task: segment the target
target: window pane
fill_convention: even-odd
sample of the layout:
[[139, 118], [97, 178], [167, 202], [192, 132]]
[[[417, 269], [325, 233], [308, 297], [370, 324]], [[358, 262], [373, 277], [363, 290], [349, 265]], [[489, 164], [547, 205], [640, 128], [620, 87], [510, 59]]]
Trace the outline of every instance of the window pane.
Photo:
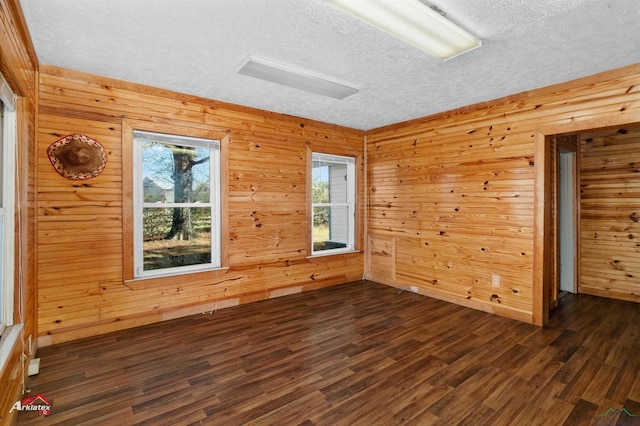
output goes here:
[[143, 208], [143, 267], [145, 271], [152, 270], [211, 263], [211, 208]]
[[347, 178], [347, 164], [341, 163], [335, 163], [327, 161], [317, 160], [313, 162], [312, 179], [312, 203], [345, 203], [348, 201], [347, 190], [348, 179]]
[[329, 169], [327, 165], [314, 161], [312, 173], [312, 203], [329, 203]]
[[347, 247], [348, 243], [349, 224], [348, 221], [349, 215], [347, 206], [319, 207], [313, 207], [313, 250], [318, 251], [334, 249]]
[[329, 168], [329, 197], [331, 203], [347, 203], [347, 164], [332, 164]]
[[209, 187], [210, 177], [210, 149], [183, 145], [175, 145], [148, 139], [142, 141], [143, 184], [144, 202], [150, 202], [179, 203], [210, 202], [210, 191]]

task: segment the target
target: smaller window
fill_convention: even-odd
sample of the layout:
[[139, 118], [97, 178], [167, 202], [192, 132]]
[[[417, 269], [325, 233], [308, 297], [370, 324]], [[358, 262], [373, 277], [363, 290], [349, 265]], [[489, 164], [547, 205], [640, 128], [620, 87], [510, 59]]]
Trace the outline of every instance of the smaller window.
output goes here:
[[134, 131], [134, 268], [136, 277], [158, 276], [220, 267], [220, 141], [139, 131]]
[[355, 222], [355, 158], [317, 153], [312, 153], [312, 169], [311, 173], [312, 189], [312, 254], [316, 255], [350, 251], [354, 250]]

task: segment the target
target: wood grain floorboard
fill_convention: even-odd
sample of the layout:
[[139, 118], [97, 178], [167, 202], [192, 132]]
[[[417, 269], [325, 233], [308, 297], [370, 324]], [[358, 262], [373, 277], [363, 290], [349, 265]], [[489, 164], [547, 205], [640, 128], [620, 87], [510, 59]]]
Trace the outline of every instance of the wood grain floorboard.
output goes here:
[[18, 425], [334, 425], [588, 425], [611, 407], [640, 415], [640, 305], [585, 295], [564, 296], [545, 327], [537, 327], [367, 281], [361, 281], [126, 330], [40, 349], [37, 355], [41, 360], [39, 375], [29, 378], [30, 395], [41, 394], [53, 403], [50, 416], [19, 412]]

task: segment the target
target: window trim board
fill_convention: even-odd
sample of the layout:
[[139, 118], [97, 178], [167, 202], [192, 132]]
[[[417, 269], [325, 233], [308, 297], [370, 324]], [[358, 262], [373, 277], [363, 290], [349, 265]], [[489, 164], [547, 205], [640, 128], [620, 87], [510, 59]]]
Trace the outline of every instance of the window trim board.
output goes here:
[[[210, 271], [226, 270], [228, 263], [228, 202], [228, 147], [230, 139], [230, 132], [206, 128], [196, 127], [191, 123], [178, 122], [170, 123], [161, 123], [123, 118], [121, 127], [122, 139], [122, 172], [123, 182], [122, 194], [123, 216], [123, 281], [129, 283], [136, 281], [163, 280], [164, 278], [177, 275], [206, 273]], [[219, 140], [219, 187], [220, 197], [218, 209], [220, 236], [219, 253], [220, 265], [216, 267], [178, 272], [173, 272], [162, 275], [137, 277], [135, 273], [134, 250], [134, 229], [135, 223], [134, 210], [135, 206], [134, 193], [134, 130], [151, 133], [176, 134], [194, 138]]]
[[[307, 165], [308, 169], [307, 175], [308, 179], [307, 192], [308, 190], [307, 206], [309, 229], [307, 235], [310, 257], [318, 257], [339, 254], [349, 253], [357, 251], [357, 240], [358, 196], [357, 198], [358, 182], [356, 168], [358, 156], [331, 154], [307, 149], [308, 161]], [[343, 247], [331, 249], [315, 251], [313, 237], [313, 217], [314, 207], [323, 206], [325, 205], [331, 207], [347, 205], [352, 207], [352, 211], [349, 215], [352, 220], [352, 224], [348, 226], [347, 247]], [[338, 164], [343, 164], [347, 166], [347, 175], [351, 180], [351, 184], [346, 186], [347, 202], [343, 203], [314, 203], [312, 198], [313, 190], [313, 165], [314, 161], [325, 161]]]

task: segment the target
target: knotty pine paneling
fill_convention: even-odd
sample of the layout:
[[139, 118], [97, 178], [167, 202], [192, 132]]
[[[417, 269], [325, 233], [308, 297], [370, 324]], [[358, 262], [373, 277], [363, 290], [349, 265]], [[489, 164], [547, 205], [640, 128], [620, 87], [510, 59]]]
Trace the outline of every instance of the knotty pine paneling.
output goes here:
[[605, 130], [580, 134], [581, 241], [580, 248], [581, 264], [579, 292], [624, 300], [640, 302], [640, 125], [617, 127]]
[[[540, 182], [544, 179], [553, 182], [543, 168], [544, 159], [535, 157], [545, 151], [536, 148], [547, 136], [640, 121], [640, 65], [635, 65], [594, 76], [448, 112], [372, 130], [367, 132], [367, 198], [368, 248], [367, 277], [400, 288], [415, 286], [420, 293], [521, 320], [540, 323], [544, 320], [544, 298], [549, 299], [551, 286], [544, 284], [544, 271], [553, 268], [543, 243], [551, 236], [535, 234], [537, 218], [544, 216], [544, 203], [536, 210], [536, 199], [552, 201], [537, 192], [546, 189]], [[617, 219], [633, 223], [628, 203], [610, 198], [601, 205], [583, 205], [583, 215], [616, 215]], [[633, 265], [616, 258], [619, 262], [608, 266], [610, 279], [616, 273], [618, 286], [638, 278], [626, 276], [622, 269], [632, 269]], [[632, 167], [620, 165], [608, 170], [611, 181], [629, 181]], [[625, 233], [627, 253], [637, 253], [634, 243]], [[493, 282], [493, 274], [500, 276], [500, 283]], [[611, 152], [612, 159], [619, 158], [617, 152]]]
[[[51, 344], [158, 321], [360, 279], [364, 271], [364, 144], [364, 132], [171, 92], [43, 65], [40, 74], [38, 153], [38, 232], [39, 332], [41, 344]], [[127, 228], [123, 216], [123, 169], [125, 150], [123, 146], [123, 119], [130, 123], [146, 122], [172, 126], [190, 127], [228, 134], [227, 161], [228, 233], [226, 269], [209, 273], [188, 274], [160, 279], [124, 282], [123, 259]], [[309, 258], [308, 235], [310, 220], [307, 216], [307, 154], [313, 150], [357, 157], [358, 209], [357, 253]], [[97, 178], [80, 182], [63, 179], [51, 168], [45, 149], [57, 139], [71, 133], [84, 133], [100, 141], [108, 152], [108, 162], [105, 172]]]
[[[497, 134], [488, 126], [480, 131], [463, 133], [459, 138], [444, 138], [412, 136], [412, 142], [399, 142], [405, 146], [400, 149], [386, 141], [377, 144], [377, 134], [368, 134], [369, 202], [368, 222], [370, 235], [389, 230], [395, 236], [394, 255], [394, 274], [384, 280], [399, 285], [409, 284], [419, 287], [423, 293], [440, 295], [447, 300], [458, 298], [474, 302], [486, 300], [488, 311], [510, 309], [513, 316], [523, 320], [531, 309], [531, 269], [526, 267], [532, 262], [533, 247], [531, 226], [527, 224], [533, 214], [533, 153], [526, 149], [530, 134], [508, 135], [515, 140], [512, 148], [503, 134]], [[492, 273], [501, 275], [502, 289], [491, 288]], [[493, 268], [486, 267], [492, 262]]]
[[[36, 217], [35, 206], [35, 171], [37, 167], [35, 152], [37, 95], [37, 72], [38, 64], [18, 0], [0, 0], [0, 71], [18, 97], [17, 108], [17, 128], [16, 203], [17, 204], [15, 254], [16, 252], [14, 304], [14, 322], [23, 324], [23, 332], [21, 338], [13, 348], [6, 348], [8, 357], [0, 366], [0, 424], [11, 424], [18, 412], [8, 413], [14, 402], [22, 398], [22, 383], [25, 376], [28, 359], [34, 355], [37, 347], [35, 340], [37, 335], [36, 304], [37, 300], [35, 230]], [[29, 346], [29, 337], [33, 337], [31, 348]]]

